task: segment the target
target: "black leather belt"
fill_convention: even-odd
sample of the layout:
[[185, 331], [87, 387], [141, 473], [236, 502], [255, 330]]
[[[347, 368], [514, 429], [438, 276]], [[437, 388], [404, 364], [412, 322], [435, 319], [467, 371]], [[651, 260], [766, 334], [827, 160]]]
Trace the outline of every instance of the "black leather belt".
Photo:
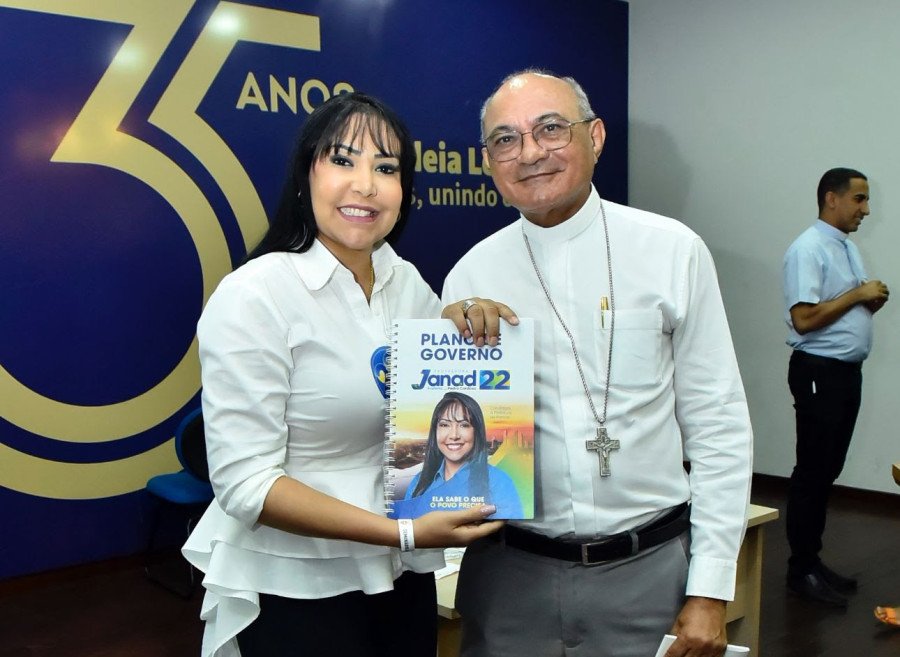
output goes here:
[[812, 354], [795, 348], [792, 354], [792, 359], [834, 368], [857, 371], [861, 370], [862, 362], [856, 362], [844, 361], [839, 359]]
[[506, 545], [518, 549], [543, 556], [574, 562], [579, 562], [586, 566], [598, 565], [634, 555], [641, 551], [676, 538], [690, 527], [690, 515], [688, 503], [683, 503], [659, 519], [636, 531], [623, 532], [596, 540], [583, 542], [554, 539], [512, 526], [507, 525], [502, 532]]

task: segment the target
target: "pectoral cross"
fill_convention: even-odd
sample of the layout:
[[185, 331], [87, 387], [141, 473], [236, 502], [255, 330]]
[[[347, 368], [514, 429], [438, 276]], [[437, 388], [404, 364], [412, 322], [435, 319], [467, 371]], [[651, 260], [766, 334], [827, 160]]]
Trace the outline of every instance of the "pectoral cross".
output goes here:
[[589, 451], [597, 451], [600, 463], [600, 473], [601, 477], [607, 477], [611, 475], [610, 464], [610, 451], [620, 449], [620, 444], [619, 440], [611, 440], [608, 435], [606, 428], [601, 426], [597, 428], [597, 438], [595, 439], [586, 441], [586, 449]]

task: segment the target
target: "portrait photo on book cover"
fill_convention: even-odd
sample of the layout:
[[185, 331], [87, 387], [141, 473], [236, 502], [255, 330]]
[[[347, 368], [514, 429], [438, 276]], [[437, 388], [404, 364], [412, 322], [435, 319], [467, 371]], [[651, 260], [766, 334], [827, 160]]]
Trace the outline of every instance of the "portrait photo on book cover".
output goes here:
[[[514, 459], [529, 455], [532, 451], [526, 448], [526, 454], [514, 454], [524, 447], [521, 435], [494, 436], [489, 442], [483, 411], [476, 400], [463, 392], [447, 392], [435, 406], [420, 466], [413, 466], [408, 470], [417, 470], [402, 495], [402, 500], [395, 500], [394, 509], [401, 517], [409, 512], [416, 516], [433, 511], [452, 509], [463, 509], [482, 504], [492, 504], [498, 508], [494, 518], [522, 518], [522, 501], [512, 477], [499, 467], [489, 462], [490, 457], [499, 454], [498, 462], [506, 455]], [[395, 497], [400, 498], [401, 484], [394, 491]]]
[[520, 426], [514, 426], [511, 408], [495, 403], [488, 407], [494, 414], [493, 422], [487, 421], [481, 405], [470, 394], [449, 390], [435, 404], [424, 440], [398, 440], [394, 446], [396, 473], [393, 506], [395, 517], [417, 517], [434, 510], [456, 510], [490, 503], [497, 507], [495, 518], [519, 519], [533, 516], [533, 504], [530, 490], [525, 492], [527, 510], [516, 484], [516, 478], [523, 484], [531, 482], [533, 469], [533, 436]]
[[533, 322], [523, 319], [524, 326], [506, 327], [497, 346], [476, 347], [457, 334], [455, 327], [447, 320], [401, 320], [395, 327], [390, 360], [390, 404], [385, 474], [388, 515], [394, 518], [414, 518], [433, 511], [466, 509], [489, 503], [497, 507], [493, 519], [525, 519], [534, 517], [534, 469]]

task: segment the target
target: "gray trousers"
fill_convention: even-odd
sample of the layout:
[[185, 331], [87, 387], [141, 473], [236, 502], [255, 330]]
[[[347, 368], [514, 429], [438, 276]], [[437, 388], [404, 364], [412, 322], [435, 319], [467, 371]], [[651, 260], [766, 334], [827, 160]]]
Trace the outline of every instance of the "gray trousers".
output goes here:
[[687, 542], [689, 533], [621, 561], [593, 567], [536, 555], [509, 547], [491, 536], [467, 547], [458, 580], [456, 606], [462, 617], [462, 657], [653, 657], [664, 634], [669, 631], [684, 601], [688, 567]]

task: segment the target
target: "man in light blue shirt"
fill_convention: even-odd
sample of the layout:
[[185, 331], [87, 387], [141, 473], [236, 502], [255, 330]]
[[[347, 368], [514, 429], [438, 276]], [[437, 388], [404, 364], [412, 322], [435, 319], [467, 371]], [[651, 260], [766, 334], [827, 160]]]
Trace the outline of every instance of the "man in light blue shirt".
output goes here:
[[871, 349], [873, 316], [888, 300], [889, 290], [882, 281], [868, 279], [858, 248], [847, 238], [869, 213], [869, 189], [866, 175], [851, 169], [839, 168], [826, 171], [818, 186], [819, 219], [793, 242], [785, 254], [783, 268], [785, 319], [789, 329], [788, 343], [793, 349], [787, 378], [795, 403], [797, 433], [796, 462], [790, 481], [786, 525], [791, 554], [788, 565], [787, 585], [792, 591], [806, 598], [841, 607], [848, 605], [844, 594], [856, 590], [856, 579], [839, 575], [822, 563], [820, 557], [829, 491], [842, 470], [860, 406], [861, 394], [861, 365]]

